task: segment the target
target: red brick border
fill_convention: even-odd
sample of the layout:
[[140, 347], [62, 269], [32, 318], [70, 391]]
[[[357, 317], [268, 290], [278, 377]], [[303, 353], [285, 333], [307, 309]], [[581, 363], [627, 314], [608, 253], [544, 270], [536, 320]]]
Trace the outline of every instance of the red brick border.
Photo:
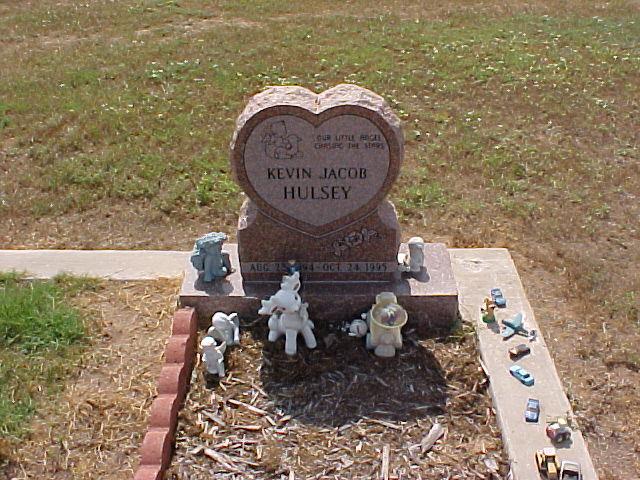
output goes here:
[[165, 349], [165, 362], [158, 378], [157, 389], [158, 395], [151, 405], [147, 431], [140, 448], [140, 463], [133, 480], [162, 480], [165, 470], [169, 467], [175, 437], [179, 409], [185, 398], [196, 352], [197, 330], [197, 314], [192, 307], [178, 309], [174, 314], [172, 325], [172, 332]]

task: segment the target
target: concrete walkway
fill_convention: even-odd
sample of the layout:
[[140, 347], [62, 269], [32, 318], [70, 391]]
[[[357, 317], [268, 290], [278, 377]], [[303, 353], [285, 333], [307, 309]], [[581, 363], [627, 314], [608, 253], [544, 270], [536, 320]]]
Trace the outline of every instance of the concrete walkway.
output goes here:
[[182, 275], [190, 252], [143, 250], [138, 251], [114, 250], [0, 250], [0, 272], [26, 272], [27, 278], [47, 279], [62, 273], [66, 273], [78, 276], [86, 276], [116, 280], [146, 280], [171, 277], [178, 277]]
[[[546, 418], [564, 415], [572, 409], [565, 394], [554, 364], [525, 293], [515, 266], [508, 251], [504, 249], [450, 249], [453, 271], [459, 288], [459, 309], [463, 318], [476, 325], [481, 356], [490, 380], [490, 390], [507, 454], [510, 460], [514, 480], [540, 480], [534, 457], [537, 450], [552, 445], [545, 433]], [[484, 298], [489, 296], [490, 288], [500, 287], [507, 301], [507, 308], [495, 310], [496, 320], [500, 322], [521, 311], [525, 317], [525, 328], [538, 331], [537, 340], [530, 342], [519, 334], [506, 341], [482, 322], [479, 310]], [[571, 444], [556, 448], [559, 459], [577, 462], [582, 466], [583, 480], [598, 480], [581, 432], [574, 430]], [[541, 409], [539, 423], [527, 423], [524, 418], [524, 411], [528, 397], [540, 400]], [[535, 384], [530, 387], [524, 386], [509, 374], [509, 367], [515, 364], [522, 366], [534, 376]], [[516, 362], [512, 361], [507, 353], [510, 348], [521, 343], [529, 344], [531, 353]]]
[[[513, 480], [540, 480], [534, 459], [535, 450], [551, 445], [544, 432], [546, 416], [562, 415], [571, 410], [554, 365], [520, 281], [515, 265], [506, 249], [449, 249], [454, 275], [459, 291], [459, 306], [462, 317], [476, 325], [481, 356], [490, 380], [490, 389], [506, 451], [511, 463]], [[29, 278], [50, 278], [61, 273], [118, 280], [142, 280], [182, 276], [190, 252], [170, 251], [118, 251], [0, 250], [0, 271], [26, 272]], [[478, 312], [483, 299], [492, 287], [500, 287], [507, 298], [507, 309], [496, 309], [496, 318], [500, 321], [518, 312], [525, 313], [525, 327], [538, 330], [538, 339], [530, 344], [532, 353], [517, 362], [535, 376], [535, 386], [526, 387], [510, 376], [508, 369], [513, 364], [508, 355], [508, 349], [519, 343], [527, 343], [523, 337], [516, 336], [506, 341], [482, 322]], [[559, 459], [580, 462], [585, 480], [598, 480], [581, 432], [575, 430], [571, 445], [558, 449]], [[526, 423], [523, 416], [526, 401], [531, 396], [541, 401], [540, 421], [536, 424]]]

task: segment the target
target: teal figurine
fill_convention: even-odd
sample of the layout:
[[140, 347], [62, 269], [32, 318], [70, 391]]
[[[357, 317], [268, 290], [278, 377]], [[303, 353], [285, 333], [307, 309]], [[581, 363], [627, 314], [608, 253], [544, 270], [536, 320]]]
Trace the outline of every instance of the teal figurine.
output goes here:
[[222, 251], [222, 245], [228, 238], [226, 234], [221, 232], [211, 232], [197, 239], [194, 245], [190, 259], [194, 268], [204, 273], [204, 282], [213, 282], [217, 278], [221, 278], [229, 275], [232, 271], [230, 263], [229, 254]]

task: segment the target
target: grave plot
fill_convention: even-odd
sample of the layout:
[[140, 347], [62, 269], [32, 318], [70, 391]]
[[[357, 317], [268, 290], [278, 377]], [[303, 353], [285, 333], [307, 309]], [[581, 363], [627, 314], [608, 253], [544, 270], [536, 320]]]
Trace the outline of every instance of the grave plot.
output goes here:
[[[272, 87], [253, 97], [238, 118], [231, 146], [231, 167], [246, 198], [239, 215], [236, 245], [221, 245], [227, 237], [219, 231], [197, 239], [180, 293], [180, 306], [194, 308], [201, 328], [207, 327], [214, 311], [235, 312], [254, 323], [245, 326], [241, 346], [230, 348], [224, 337], [214, 341], [215, 331], [206, 341], [207, 369], [219, 372], [223, 353], [228, 374], [211, 392], [205, 388], [196, 369], [181, 419], [169, 478], [278, 478], [283, 474], [293, 478], [397, 478], [401, 475], [434, 479], [455, 474], [460, 478], [488, 477], [507, 468], [499, 463], [502, 450], [472, 334], [425, 340], [437, 330], [450, 331], [456, 320], [458, 299], [449, 256], [443, 244], [426, 244], [419, 236], [401, 244], [401, 231], [394, 206], [385, 197], [399, 174], [405, 148], [399, 119], [380, 95], [354, 85], [339, 85], [319, 94], [300, 87]], [[340, 330], [341, 324], [371, 310], [374, 303], [386, 311], [387, 325], [373, 319], [364, 326], [375, 354], [365, 348], [365, 339], [350, 337]], [[444, 441], [431, 454], [428, 433], [436, 422], [448, 430]], [[270, 341], [285, 333], [287, 346]], [[406, 322], [403, 349], [399, 331]], [[271, 317], [254, 320], [257, 313]]]
[[[211, 389], [204, 384], [202, 365], [195, 367], [185, 405], [180, 412], [175, 451], [167, 476], [171, 479], [254, 478], [363, 478], [445, 478], [453, 474], [458, 478], [499, 478], [507, 472], [500, 436], [492, 410], [486, 380], [477, 359], [475, 336], [470, 329], [446, 338], [419, 339], [414, 330], [407, 329], [403, 347], [393, 359], [380, 359], [365, 349], [364, 340], [320, 330], [315, 331], [320, 348], [309, 350], [299, 344], [297, 356], [289, 357], [283, 351], [283, 340], [273, 343], [267, 342], [267, 319], [259, 319], [242, 329], [241, 344], [228, 350], [226, 356], [227, 376]], [[444, 427], [444, 436], [429, 451], [427, 435], [436, 421]]]

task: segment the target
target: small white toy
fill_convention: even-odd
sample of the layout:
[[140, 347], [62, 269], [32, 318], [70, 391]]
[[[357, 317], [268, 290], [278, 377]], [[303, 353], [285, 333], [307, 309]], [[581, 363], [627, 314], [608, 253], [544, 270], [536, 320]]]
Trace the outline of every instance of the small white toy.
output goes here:
[[225, 377], [224, 353], [226, 349], [226, 342], [222, 341], [219, 344], [213, 336], [205, 336], [201, 342], [202, 356], [202, 360], [208, 373], [214, 375], [221, 377]]
[[420, 237], [413, 237], [408, 240], [409, 254], [409, 268], [411, 272], [420, 272], [424, 262], [424, 240]]
[[308, 348], [315, 348], [317, 344], [312, 330], [314, 326], [308, 315], [308, 304], [302, 302], [297, 292], [300, 288], [299, 271], [295, 271], [291, 276], [283, 276], [280, 290], [273, 295], [267, 300], [262, 300], [258, 315], [271, 315], [268, 322], [269, 330], [268, 340], [274, 342], [282, 335], [286, 335], [285, 346], [285, 354], [290, 355], [295, 355], [297, 351], [297, 335], [301, 332]]
[[368, 327], [366, 321], [362, 319], [355, 319], [350, 323], [349, 328], [349, 335], [354, 336], [360, 338], [366, 335], [368, 331]]
[[398, 255], [399, 271], [404, 272], [420, 272], [424, 262], [424, 240], [420, 237], [411, 237], [408, 242], [409, 253], [399, 253]]
[[370, 332], [366, 335], [366, 345], [367, 349], [374, 349], [374, 353], [380, 357], [393, 357], [398, 349], [402, 348], [402, 343], [401, 328], [406, 324], [408, 317], [406, 310], [398, 304], [396, 296], [391, 292], [382, 292], [376, 296], [376, 302], [367, 315], [367, 321]]
[[212, 318], [212, 325], [208, 330], [207, 335], [221, 340], [225, 341], [228, 346], [238, 345], [240, 344], [239, 323], [238, 313], [232, 313], [228, 315], [222, 312], [215, 312]]

